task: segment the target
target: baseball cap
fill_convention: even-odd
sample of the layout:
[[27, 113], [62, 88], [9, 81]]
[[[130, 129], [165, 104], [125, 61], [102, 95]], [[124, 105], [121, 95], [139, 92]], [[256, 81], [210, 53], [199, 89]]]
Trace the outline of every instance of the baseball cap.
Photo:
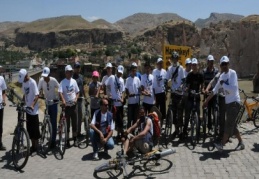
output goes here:
[[27, 70], [25, 69], [21, 69], [19, 72], [19, 76], [18, 81], [19, 83], [23, 83], [24, 79], [27, 74]]
[[72, 67], [70, 66], [72, 65], [68, 65], [65, 67], [65, 71], [73, 71]]
[[80, 66], [81, 66], [79, 62], [77, 62], [74, 64], [74, 68], [80, 68]]
[[194, 64], [198, 64], [198, 60], [195, 58], [193, 58], [191, 63]]
[[93, 70], [92, 77], [99, 77], [99, 75], [98, 71], [94, 71]]
[[112, 68], [113, 67], [111, 63], [110, 62], [106, 64], [106, 68], [109, 68], [107, 67]]
[[228, 63], [229, 62], [229, 58], [227, 56], [223, 56], [220, 60], [220, 64], [222, 64], [224, 62]]
[[48, 67], [44, 67], [43, 71], [41, 76], [45, 77], [49, 77], [48, 76], [50, 73], [50, 69]]
[[123, 74], [124, 68], [122, 65], [119, 65], [117, 69], [118, 72]]
[[137, 65], [134, 61], [131, 65], [133, 67], [137, 67]]
[[210, 61], [214, 61], [214, 57], [212, 55], [208, 55], [207, 60]]
[[164, 60], [162, 58], [158, 58], [157, 61], [157, 63], [162, 62]]
[[185, 64], [191, 64], [192, 62], [190, 58], [187, 58], [185, 62]]

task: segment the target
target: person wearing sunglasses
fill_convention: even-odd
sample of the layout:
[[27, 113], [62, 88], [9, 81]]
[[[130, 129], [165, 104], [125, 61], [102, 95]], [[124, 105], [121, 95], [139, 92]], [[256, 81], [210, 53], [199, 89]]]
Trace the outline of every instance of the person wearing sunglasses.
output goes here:
[[229, 59], [227, 56], [223, 56], [220, 60], [220, 64], [222, 72], [222, 73], [216, 85], [213, 89], [212, 92], [213, 92], [206, 100], [203, 105], [205, 108], [208, 104], [209, 100], [213, 98], [213, 96], [217, 93], [220, 88], [223, 88], [225, 96], [226, 109], [228, 109], [226, 112], [226, 117], [224, 129], [224, 133], [223, 138], [220, 143], [216, 143], [214, 144], [216, 148], [220, 151], [223, 151], [223, 147], [227, 142], [229, 138], [233, 135], [235, 135], [239, 142], [236, 148], [236, 150], [241, 150], [245, 149], [245, 146], [242, 139], [235, 120], [238, 114], [240, 106], [240, 99], [237, 75], [235, 71], [229, 68]]
[[[50, 76], [50, 70], [48, 67], [44, 67], [42, 74], [42, 78], [39, 81], [38, 85], [38, 89], [40, 93], [40, 96], [44, 96], [47, 100], [53, 100], [58, 99], [58, 95], [57, 91], [59, 87], [59, 83], [58, 82], [55, 78]], [[58, 104], [51, 104], [53, 105], [48, 105], [48, 114], [49, 112], [52, 128], [52, 134], [56, 134], [57, 132], [57, 120]], [[51, 148], [55, 147], [56, 137], [56, 135], [52, 135], [52, 139]]]
[[90, 137], [93, 149], [93, 157], [94, 161], [99, 159], [98, 155], [98, 151], [100, 147], [103, 147], [106, 154], [108, 154], [108, 150], [110, 150], [114, 148], [114, 142], [112, 137], [115, 127], [112, 113], [108, 110], [108, 106], [109, 106], [108, 100], [103, 98], [100, 102], [100, 109], [96, 111], [95, 112], [90, 125], [91, 129], [90, 130]]

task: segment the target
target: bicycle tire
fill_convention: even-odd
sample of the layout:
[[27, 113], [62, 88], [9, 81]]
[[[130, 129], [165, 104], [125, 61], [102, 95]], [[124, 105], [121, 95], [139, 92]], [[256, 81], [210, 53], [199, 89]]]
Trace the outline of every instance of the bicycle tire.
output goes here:
[[[94, 169], [94, 172], [102, 172], [110, 170], [115, 170], [118, 166], [116, 164], [108, 162], [107, 162], [105, 163], [104, 163], [98, 166]], [[121, 167], [120, 165], [119, 168]]]
[[191, 115], [191, 143], [194, 147], [197, 143], [198, 142], [198, 138], [197, 134], [199, 129], [197, 128], [199, 127], [198, 122], [198, 117], [196, 111], [195, 113]]
[[147, 160], [147, 162], [145, 162], [143, 166], [145, 170], [152, 172], [161, 172], [168, 171], [173, 165], [171, 161], [167, 159], [163, 158], [158, 160], [155, 159], [151, 160]]
[[86, 146], [87, 148], [89, 145], [89, 141], [90, 133], [89, 132], [90, 128], [89, 123], [90, 116], [90, 112], [87, 108], [86, 112], [85, 121], [84, 120], [85, 124], [85, 131], [86, 135], [85, 133], [85, 138], [86, 142], [85, 140]]
[[67, 134], [67, 128], [66, 121], [61, 119], [62, 120], [60, 125], [59, 128], [59, 140], [58, 144], [59, 152], [61, 156], [64, 156], [66, 150]]
[[219, 118], [219, 114], [217, 110], [215, 110], [214, 115], [214, 130], [213, 137], [216, 142], [216, 139], [219, 133], [219, 122], [218, 124]]
[[[30, 146], [29, 135], [25, 128], [20, 128], [19, 132], [16, 128], [16, 132], [14, 138], [13, 136], [12, 149], [12, 159], [14, 166], [17, 170], [20, 170], [24, 168], [28, 161], [28, 160], [30, 153]], [[18, 156], [20, 153], [22, 158], [23, 156], [24, 160], [20, 163], [19, 164], [19, 160], [20, 158]], [[19, 150], [24, 150], [23, 149], [27, 151], [21, 151]], [[25, 146], [24, 143], [24, 142], [26, 142]]]
[[203, 131], [203, 142], [204, 144], [207, 137], [206, 129], [207, 125], [208, 117], [207, 109], [204, 109], [203, 114], [203, 119], [202, 123]]
[[165, 145], [167, 146], [169, 143], [170, 138], [172, 130], [172, 123], [173, 117], [173, 113], [171, 109], [168, 109], [167, 114], [165, 128]]
[[50, 120], [50, 118], [46, 118], [45, 121], [46, 122], [42, 124], [41, 134], [40, 143], [41, 151], [43, 155], [44, 153], [44, 155], [48, 153], [50, 149], [52, 140], [52, 126]]
[[253, 118], [253, 123], [256, 128], [259, 128], [259, 107], [258, 109], [254, 110], [252, 114]]

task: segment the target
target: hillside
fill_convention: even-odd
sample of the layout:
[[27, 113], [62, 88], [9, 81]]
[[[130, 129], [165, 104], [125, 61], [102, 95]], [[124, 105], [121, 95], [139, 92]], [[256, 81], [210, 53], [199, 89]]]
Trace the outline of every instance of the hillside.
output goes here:
[[0, 33], [9, 29], [12, 29], [17, 28], [21, 26], [26, 24], [26, 22], [18, 22], [20, 21], [12, 22], [7, 21], [5, 22], [0, 22]]
[[245, 17], [241, 19], [241, 21], [252, 22], [254, 22], [259, 23], [259, 15], [252, 15]]
[[243, 18], [245, 16], [233, 14], [227, 13], [211, 13], [209, 18], [204, 19], [200, 19], [200, 18], [195, 21], [196, 26], [200, 28], [209, 27], [210, 23], [217, 23], [221, 21], [231, 20], [232, 22], [236, 22]]
[[88, 29], [92, 28], [92, 24], [80, 16], [60, 16], [62, 17], [57, 17], [42, 19], [34, 21], [25, 25], [18, 30], [21, 32], [39, 32], [44, 33], [53, 32], [57, 32], [66, 30], [79, 29]]
[[177, 21], [187, 21], [189, 20], [185, 19], [178, 15], [174, 13], [164, 13], [158, 14], [142, 13], [138, 13], [133, 15], [132, 15], [118, 21], [115, 24], [119, 26], [126, 32], [133, 36], [137, 35], [142, 32], [142, 33], [147, 30], [150, 29], [151, 29], [168, 21], [172, 21], [170, 20]]
[[111, 23], [103, 19], [99, 19], [91, 22], [92, 26], [96, 28], [107, 29], [115, 29], [116, 28], [115, 25], [114, 25]]

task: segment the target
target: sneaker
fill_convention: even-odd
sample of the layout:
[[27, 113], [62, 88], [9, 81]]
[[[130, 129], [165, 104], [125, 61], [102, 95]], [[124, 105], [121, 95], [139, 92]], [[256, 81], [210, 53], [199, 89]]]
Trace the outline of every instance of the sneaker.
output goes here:
[[223, 150], [223, 145], [220, 143], [214, 143], [214, 145], [217, 149], [218, 151], [222, 152]]
[[95, 160], [99, 160], [98, 153], [97, 152], [93, 154], [93, 159]]
[[0, 147], [0, 151], [5, 151], [6, 149], [6, 148], [1, 142]]
[[245, 146], [242, 140], [241, 142], [239, 142], [235, 150], [244, 150], [245, 148]]

